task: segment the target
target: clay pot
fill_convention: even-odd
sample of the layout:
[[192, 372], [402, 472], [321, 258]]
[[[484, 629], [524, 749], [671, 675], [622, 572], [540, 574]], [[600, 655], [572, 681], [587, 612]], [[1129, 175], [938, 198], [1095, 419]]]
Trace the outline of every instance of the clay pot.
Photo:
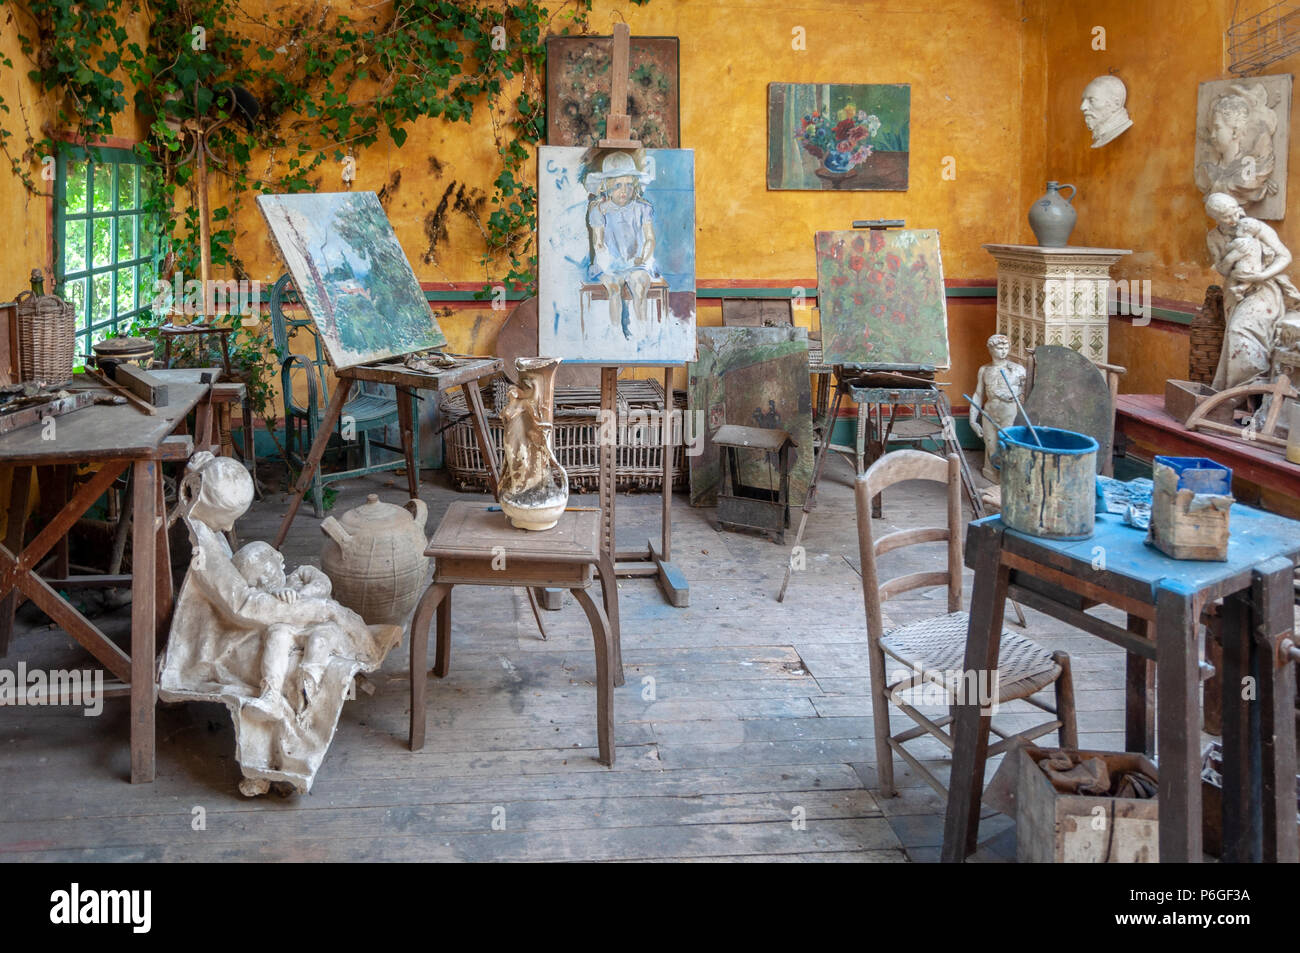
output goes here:
[[337, 517], [327, 517], [320, 525], [327, 538], [322, 550], [322, 568], [333, 584], [333, 596], [341, 603], [356, 612], [369, 624], [403, 624], [413, 609], [427, 581], [429, 558], [425, 556], [427, 507], [422, 500], [411, 500], [401, 507], [382, 502], [372, 493], [366, 503]]
[[[1074, 185], [1048, 181], [1046, 193], [1032, 205], [1028, 215], [1028, 220], [1040, 247], [1065, 247], [1077, 220], [1077, 214], [1071, 203], [1077, 193]], [[1060, 190], [1067, 188], [1071, 190], [1069, 200], [1063, 197]]]

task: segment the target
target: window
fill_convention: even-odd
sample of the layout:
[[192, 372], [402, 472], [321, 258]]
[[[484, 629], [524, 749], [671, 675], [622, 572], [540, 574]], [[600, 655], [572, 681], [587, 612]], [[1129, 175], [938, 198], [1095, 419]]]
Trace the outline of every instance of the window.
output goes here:
[[91, 345], [113, 334], [125, 331], [138, 316], [148, 313], [155, 293], [157, 234], [155, 223], [141, 209], [153, 181], [145, 161], [129, 150], [102, 148], [74, 148], [58, 157], [55, 190], [55, 268], [59, 293], [76, 308], [78, 366], [91, 351]]

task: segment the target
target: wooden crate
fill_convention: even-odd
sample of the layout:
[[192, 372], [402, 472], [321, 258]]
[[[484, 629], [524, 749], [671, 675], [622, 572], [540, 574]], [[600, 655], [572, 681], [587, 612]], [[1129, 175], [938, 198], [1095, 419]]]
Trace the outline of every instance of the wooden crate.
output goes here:
[[[1158, 800], [1086, 796], [1059, 793], [1037, 764], [1042, 759], [1059, 751], [1026, 746], [1017, 755], [1020, 759], [1017, 787], [1017, 861], [1023, 863], [1065, 862], [1100, 863], [1158, 862]], [[1141, 754], [1081, 751], [1072, 753], [1082, 758], [1101, 757], [1112, 773], [1139, 769], [1156, 779], [1156, 768]]]
[[[1164, 404], [1166, 412], [1181, 424], [1185, 424], [1197, 407], [1218, 392], [1206, 384], [1194, 381], [1167, 379], [1165, 387], [1165, 400]], [[1227, 404], [1222, 404], [1210, 413], [1209, 419], [1230, 425], [1235, 423], [1233, 408]]]
[[[659, 491], [663, 485], [663, 454], [661, 425], [664, 400], [662, 385], [652, 380], [619, 381], [616, 487], [618, 491]], [[596, 491], [599, 481], [599, 393], [592, 405], [588, 388], [574, 388], [573, 401], [567, 401], [566, 388], [557, 388], [554, 417], [553, 446], [555, 456], [568, 475], [570, 489], [576, 492]], [[458, 391], [444, 395], [440, 407], [443, 416], [454, 421], [445, 428], [445, 465], [454, 483], [463, 490], [487, 491], [487, 474], [462, 393]], [[672, 476], [674, 488], [685, 489], [687, 481], [684, 435], [679, 435], [673, 447]], [[504, 461], [503, 430], [498, 413], [489, 410], [487, 416], [489, 432], [499, 469]], [[685, 414], [685, 394], [674, 392], [673, 407]]]

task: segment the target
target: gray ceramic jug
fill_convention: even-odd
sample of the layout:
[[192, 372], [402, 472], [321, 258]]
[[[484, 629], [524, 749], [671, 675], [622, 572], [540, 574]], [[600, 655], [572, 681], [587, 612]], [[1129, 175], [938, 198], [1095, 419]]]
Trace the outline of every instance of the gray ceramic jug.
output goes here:
[[[1071, 203], [1077, 192], [1073, 184], [1060, 185], [1055, 181], [1048, 181], [1046, 193], [1032, 205], [1028, 215], [1028, 220], [1040, 247], [1065, 247], [1076, 222], [1077, 214]], [[1063, 197], [1059, 191], [1068, 187], [1071, 191], [1069, 199]]]

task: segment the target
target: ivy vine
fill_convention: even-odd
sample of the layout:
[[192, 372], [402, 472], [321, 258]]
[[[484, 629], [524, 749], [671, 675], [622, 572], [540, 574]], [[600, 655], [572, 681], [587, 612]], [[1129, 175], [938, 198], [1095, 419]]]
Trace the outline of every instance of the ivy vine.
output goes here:
[[[44, 157], [68, 150], [67, 135], [86, 141], [111, 135], [113, 118], [132, 105], [150, 123], [148, 138], [135, 148], [153, 161], [157, 181], [144, 210], [158, 225], [160, 278], [178, 268], [188, 276], [199, 274], [199, 228], [193, 164], [185, 161], [192, 144], [180, 131], [187, 120], [219, 121], [208, 142], [222, 164], [210, 168], [210, 175], [227, 177], [231, 204], [212, 207], [211, 252], [214, 269], [251, 278], [234, 250], [233, 216], [249, 193], [314, 191], [324, 184], [326, 163], [342, 163], [386, 136], [401, 149], [413, 122], [427, 116], [468, 124], [486, 111], [501, 164], [486, 201], [456, 200], [454, 209], [473, 218], [483, 236], [484, 290], [501, 283], [531, 293], [536, 282], [536, 190], [523, 172], [544, 132], [545, 35], [588, 31], [592, 0], [562, 0], [554, 13], [534, 0], [402, 0], [357, 18], [310, 0], [262, 14], [250, 14], [238, 0], [153, 0], [146, 23], [129, 0], [0, 0], [17, 29], [30, 80], [56, 104], [55, 120], [17, 144], [12, 132], [0, 126], [0, 149], [30, 192], [45, 194], [44, 184], [30, 172]], [[254, 402], [264, 417], [270, 410], [269, 369], [263, 355], [266, 339], [234, 317], [234, 358], [245, 370]], [[0, 55], [0, 65], [15, 70], [15, 63]], [[265, 157], [265, 168], [252, 167], [256, 157]]]

